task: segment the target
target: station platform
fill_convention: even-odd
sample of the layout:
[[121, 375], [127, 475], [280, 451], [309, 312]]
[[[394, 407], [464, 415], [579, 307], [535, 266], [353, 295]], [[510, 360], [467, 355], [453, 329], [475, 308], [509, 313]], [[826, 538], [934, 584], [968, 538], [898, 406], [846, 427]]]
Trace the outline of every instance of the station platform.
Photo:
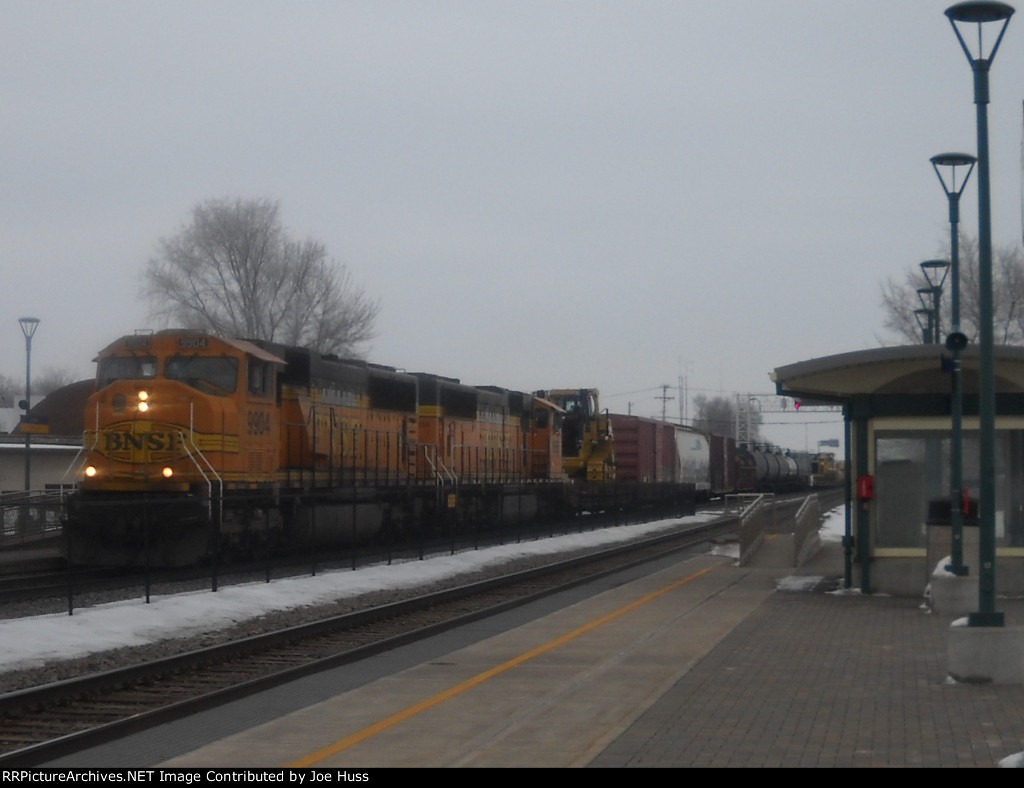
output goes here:
[[[61, 765], [366, 769], [402, 767], [990, 767], [1024, 750], [1024, 686], [957, 684], [947, 679], [945, 664], [950, 620], [931, 613], [920, 598], [870, 597], [839, 589], [843, 559], [840, 546], [827, 542], [811, 562], [798, 570], [786, 565], [792, 552], [783, 539], [765, 544], [751, 565], [740, 567], [728, 556], [706, 554], [683, 557], [581, 590], [574, 599], [545, 600], [412, 647], [251, 698], [208, 715], [125, 740], [121, 749], [79, 755]], [[1009, 626], [1024, 622], [1024, 600], [999, 600]]]

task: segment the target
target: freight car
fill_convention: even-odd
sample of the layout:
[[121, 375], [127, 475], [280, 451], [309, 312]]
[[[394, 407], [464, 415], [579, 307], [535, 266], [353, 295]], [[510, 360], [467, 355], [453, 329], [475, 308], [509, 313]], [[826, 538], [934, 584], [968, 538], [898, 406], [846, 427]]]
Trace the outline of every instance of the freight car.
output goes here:
[[560, 412], [553, 404], [527, 394], [492, 387], [476, 388], [437, 375], [408, 373], [360, 361], [348, 361], [274, 343], [222, 338], [195, 331], [172, 330], [122, 337], [98, 354], [96, 388], [87, 405], [82, 476], [68, 509], [71, 560], [76, 563], [185, 565], [227, 547], [241, 552], [266, 549], [267, 544], [330, 546], [368, 541], [399, 533], [412, 524], [443, 520], [455, 509], [463, 525], [487, 518], [526, 518], [561, 504]]
[[797, 492], [814, 488], [829, 487], [839, 484], [841, 479], [831, 454], [787, 451], [768, 444], [740, 445], [737, 449], [739, 465], [744, 468], [743, 475], [746, 481], [740, 486], [745, 490], [765, 492]]

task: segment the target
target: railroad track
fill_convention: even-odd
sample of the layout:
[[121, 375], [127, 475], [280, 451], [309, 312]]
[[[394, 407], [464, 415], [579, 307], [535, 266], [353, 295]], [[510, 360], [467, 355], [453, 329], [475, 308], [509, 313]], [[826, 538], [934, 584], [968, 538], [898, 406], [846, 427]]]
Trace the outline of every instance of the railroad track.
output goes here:
[[0, 695], [0, 764], [5, 768], [32, 767], [295, 679], [357, 660], [617, 571], [732, 534], [738, 518], [726, 516], [713, 521], [573, 559], [398, 602], [121, 669]]

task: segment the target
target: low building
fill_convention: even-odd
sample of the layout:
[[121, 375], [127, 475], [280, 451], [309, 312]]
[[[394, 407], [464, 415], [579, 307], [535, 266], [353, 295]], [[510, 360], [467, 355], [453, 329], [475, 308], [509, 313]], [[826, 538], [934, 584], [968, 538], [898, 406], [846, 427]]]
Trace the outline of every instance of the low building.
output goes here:
[[[86, 401], [94, 389], [94, 380], [83, 380], [58, 389], [45, 397], [32, 408], [27, 419], [16, 424], [10, 433], [0, 435], [0, 492], [25, 491], [28, 476], [28, 485], [33, 491], [73, 484], [75, 480], [75, 464], [81, 453]], [[26, 467], [26, 444], [29, 461]]]
[[[870, 593], [922, 594], [934, 568], [952, 553], [950, 529], [934, 514], [949, 506], [952, 415], [951, 377], [945, 347], [934, 344], [879, 348], [814, 359], [777, 368], [773, 374], [778, 393], [805, 401], [843, 406], [847, 426], [848, 568], [851, 583]], [[1003, 346], [995, 348], [996, 432], [996, 495], [997, 593], [1024, 594], [1024, 348]], [[970, 503], [976, 507], [979, 493], [978, 349], [972, 345], [962, 353], [963, 417], [963, 481]], [[963, 555], [970, 574], [978, 573], [977, 519], [969, 517], [964, 532]]]

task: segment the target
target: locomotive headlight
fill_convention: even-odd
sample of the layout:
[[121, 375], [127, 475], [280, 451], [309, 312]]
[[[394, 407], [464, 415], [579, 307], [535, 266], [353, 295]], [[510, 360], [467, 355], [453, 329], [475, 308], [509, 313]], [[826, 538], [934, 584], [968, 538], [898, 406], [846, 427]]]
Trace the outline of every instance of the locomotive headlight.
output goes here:
[[170, 479], [174, 474], [174, 470], [170, 467], [164, 467], [162, 470], [162, 474], [165, 478]]
[[90, 465], [85, 468], [84, 472], [86, 477], [91, 478], [95, 477], [98, 472], [95, 466]]
[[149, 393], [144, 390], [138, 391], [138, 410], [141, 412], [147, 412], [149, 409]]

